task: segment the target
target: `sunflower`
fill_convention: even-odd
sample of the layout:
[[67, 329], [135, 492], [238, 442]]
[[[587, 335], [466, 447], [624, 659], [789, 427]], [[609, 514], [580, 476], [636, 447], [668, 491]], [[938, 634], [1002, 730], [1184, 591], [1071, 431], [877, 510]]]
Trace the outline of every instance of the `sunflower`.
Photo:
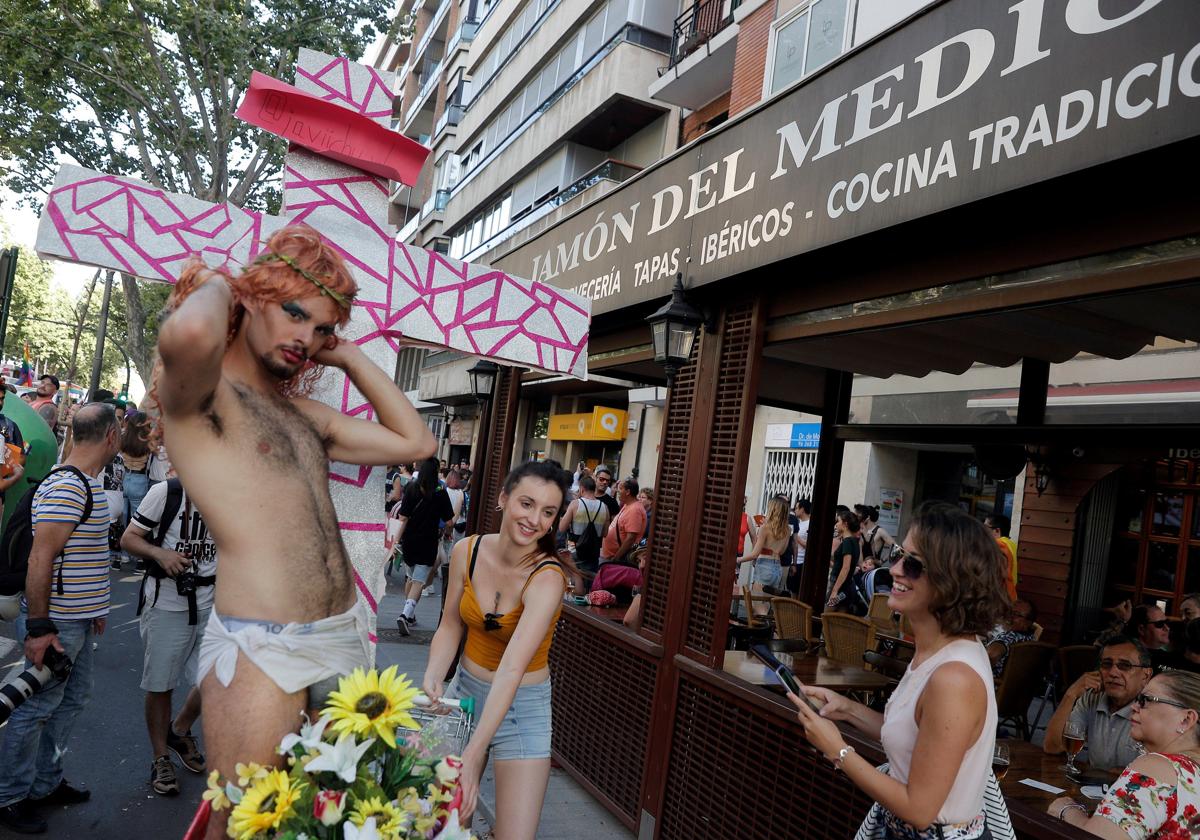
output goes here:
[[284, 819], [292, 815], [292, 806], [300, 796], [303, 785], [290, 778], [286, 773], [280, 770], [271, 770], [264, 775], [254, 779], [253, 783], [233, 810], [229, 820], [229, 835], [237, 840], [245, 840], [264, 835], [268, 830], [278, 828]]
[[349, 821], [360, 828], [368, 818], [375, 817], [376, 826], [380, 836], [389, 839], [398, 837], [401, 830], [406, 828], [409, 817], [393, 804], [376, 797], [366, 799], [359, 799], [355, 801], [355, 806], [348, 816]]
[[338, 690], [330, 694], [324, 713], [333, 721], [332, 730], [337, 733], [348, 731], [360, 736], [369, 735], [379, 736], [392, 750], [396, 748], [395, 730], [399, 726], [415, 730], [419, 726], [407, 711], [413, 707], [413, 699], [419, 692], [404, 675], [397, 675], [397, 668], [394, 664], [381, 673], [373, 669], [366, 672], [357, 668], [348, 676], [340, 679]]

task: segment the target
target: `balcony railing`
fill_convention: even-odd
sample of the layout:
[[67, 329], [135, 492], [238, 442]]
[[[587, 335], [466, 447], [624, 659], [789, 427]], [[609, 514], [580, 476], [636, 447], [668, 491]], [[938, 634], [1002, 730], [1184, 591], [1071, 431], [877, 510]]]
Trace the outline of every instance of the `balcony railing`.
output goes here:
[[431, 93], [436, 88], [442, 67], [442, 56], [435, 59], [429, 59], [425, 61], [417, 77], [420, 85], [418, 93], [409, 108], [404, 120], [404, 125], [408, 126], [420, 111]]
[[434, 137], [438, 137], [444, 129], [450, 126], [456, 126], [460, 123], [464, 113], [464, 109], [462, 105], [454, 103], [447, 103], [446, 107], [437, 122], [433, 134]]
[[440, 25], [448, 12], [451, 4], [450, 0], [442, 0], [435, 12], [429, 24], [425, 29], [420, 40], [412, 54], [414, 60], [419, 59], [428, 45], [433, 39]]
[[733, 22], [732, 12], [740, 5], [740, 0], [732, 0], [728, 13], [725, 12], [725, 0], [698, 0], [675, 19], [669, 63], [667, 69], [673, 67]]
[[434, 212], [440, 212], [444, 211], [449, 201], [450, 191], [447, 189], [439, 189], [424, 204], [421, 211], [421, 219], [425, 218]]
[[460, 42], [465, 43], [469, 43], [475, 39], [479, 26], [479, 21], [475, 20], [464, 20], [452, 36], [446, 47], [446, 53], [451, 54]]

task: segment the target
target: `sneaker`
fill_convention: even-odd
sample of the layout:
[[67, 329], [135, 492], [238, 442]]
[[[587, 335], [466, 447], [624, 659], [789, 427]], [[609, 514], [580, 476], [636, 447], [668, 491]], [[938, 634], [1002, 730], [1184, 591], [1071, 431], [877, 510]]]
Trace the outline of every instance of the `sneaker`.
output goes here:
[[164, 796], [173, 796], [181, 793], [175, 770], [169, 756], [164, 755], [154, 759], [152, 764], [151, 777], [151, 784], [155, 792]]
[[404, 616], [405, 619], [410, 629], [415, 627], [419, 624], [414, 614], [412, 617]]
[[196, 738], [191, 734], [190, 730], [182, 735], [176, 734], [172, 724], [168, 731], [166, 742], [168, 748], [175, 753], [185, 768], [191, 772], [199, 774], [204, 773], [206, 769], [206, 762], [205, 757], [198, 748]]
[[397, 618], [397, 629], [402, 636], [410, 636], [410, 631], [406, 617], [402, 615]]
[[0, 808], [0, 825], [20, 834], [41, 834], [47, 832], [47, 822], [38, 815], [32, 803], [28, 800], [22, 800], [10, 805]]
[[35, 805], [44, 806], [65, 806], [78, 804], [88, 801], [91, 795], [90, 791], [72, 786], [64, 779], [59, 784], [57, 788], [45, 797], [37, 798], [32, 798], [28, 800]]

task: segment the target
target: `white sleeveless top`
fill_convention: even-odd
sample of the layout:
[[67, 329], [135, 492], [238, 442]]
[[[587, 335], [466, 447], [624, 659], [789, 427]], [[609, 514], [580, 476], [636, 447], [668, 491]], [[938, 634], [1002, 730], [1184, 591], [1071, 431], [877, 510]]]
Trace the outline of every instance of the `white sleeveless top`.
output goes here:
[[917, 667], [909, 667], [886, 705], [881, 733], [881, 741], [890, 764], [889, 776], [907, 785], [918, 729], [915, 719], [916, 706], [929, 679], [938, 667], [949, 662], [962, 662], [972, 668], [979, 676], [986, 690], [987, 709], [979, 739], [966, 751], [950, 792], [936, 819], [937, 823], [945, 825], [968, 822], [983, 812], [983, 798], [994, 749], [997, 723], [997, 711], [991, 665], [984, 646], [980, 641], [958, 640], [950, 643]]

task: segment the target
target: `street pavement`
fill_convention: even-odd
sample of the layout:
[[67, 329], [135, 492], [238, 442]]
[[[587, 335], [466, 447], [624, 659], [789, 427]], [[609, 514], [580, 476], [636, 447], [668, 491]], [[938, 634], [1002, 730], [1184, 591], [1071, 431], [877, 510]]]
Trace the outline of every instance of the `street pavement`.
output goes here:
[[[151, 756], [143, 716], [143, 694], [139, 687], [142, 664], [142, 647], [135, 615], [140, 574], [113, 571], [113, 607], [106, 633], [97, 640], [94, 689], [91, 701], [78, 718], [65, 759], [65, 778], [92, 791], [92, 800], [82, 805], [44, 810], [52, 840], [124, 840], [128, 838], [182, 838], [200, 800], [206, 777], [185, 771], [176, 760], [182, 795], [168, 798], [155, 795], [149, 785]], [[538, 840], [629, 840], [633, 836], [562, 770], [553, 769]], [[405, 640], [398, 635], [395, 620], [404, 604], [400, 580], [391, 580], [380, 608], [377, 665], [382, 668], [395, 663], [419, 685], [423, 676], [429, 642], [440, 613], [440, 598], [429, 594], [418, 607], [418, 628]], [[14, 629], [10, 622], [0, 623], [0, 683], [19, 665], [20, 650], [12, 640]], [[490, 767], [481, 783], [481, 815], [476, 822], [477, 833], [487, 831], [486, 816], [493, 813], [494, 779]], [[0, 840], [22, 836], [0, 828]], [[175, 698], [176, 711], [184, 697]]]

